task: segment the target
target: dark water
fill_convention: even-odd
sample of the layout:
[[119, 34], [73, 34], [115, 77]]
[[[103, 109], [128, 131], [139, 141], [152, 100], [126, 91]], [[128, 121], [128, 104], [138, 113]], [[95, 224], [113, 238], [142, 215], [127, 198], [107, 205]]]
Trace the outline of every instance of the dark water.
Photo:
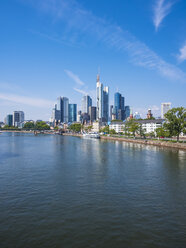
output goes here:
[[186, 153], [182, 151], [165, 149], [149, 146], [136, 145], [128, 143], [106, 142], [95, 140], [85, 140], [74, 137], [65, 137], [48, 135], [34, 136], [30, 134], [10, 134], [0, 134], [0, 248], [63, 248], [73, 247], [78, 248], [97, 247], [109, 248], [126, 247], [154, 247], [181, 248], [186, 247]]

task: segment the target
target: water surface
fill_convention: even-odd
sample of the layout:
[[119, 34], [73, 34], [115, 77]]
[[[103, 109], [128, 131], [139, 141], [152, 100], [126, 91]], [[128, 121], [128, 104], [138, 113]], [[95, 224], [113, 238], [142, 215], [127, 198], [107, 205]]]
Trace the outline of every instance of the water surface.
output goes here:
[[186, 152], [179, 150], [164, 149], [157, 147], [114, 141], [104, 141], [83, 139], [75, 137], [66, 137], [50, 135], [43, 135], [4, 133], [0, 135], [0, 247], [5, 248], [66, 248], [70, 247], [81, 248], [94, 247], [98, 248], [133, 247], [153, 247], [182, 248], [186, 246]]

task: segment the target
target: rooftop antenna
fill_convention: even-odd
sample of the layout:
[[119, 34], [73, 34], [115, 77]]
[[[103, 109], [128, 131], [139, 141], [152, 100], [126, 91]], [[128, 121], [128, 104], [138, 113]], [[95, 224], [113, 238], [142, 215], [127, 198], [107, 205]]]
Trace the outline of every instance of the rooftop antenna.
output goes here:
[[101, 81], [100, 80], [100, 67], [98, 67], [97, 82]]

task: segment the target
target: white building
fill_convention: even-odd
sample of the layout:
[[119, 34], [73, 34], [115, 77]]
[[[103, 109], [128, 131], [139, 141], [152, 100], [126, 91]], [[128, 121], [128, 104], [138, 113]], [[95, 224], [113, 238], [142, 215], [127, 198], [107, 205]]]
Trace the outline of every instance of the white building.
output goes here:
[[142, 128], [146, 134], [147, 133], [156, 132], [156, 129], [162, 127], [164, 120], [165, 119], [158, 119], [152, 120], [148, 119], [150, 120], [142, 120], [136, 121], [142, 125]]
[[167, 103], [161, 103], [161, 118], [164, 119], [165, 117], [164, 118], [165, 113], [169, 112], [167, 111], [171, 109], [171, 103], [169, 102]]
[[125, 126], [124, 122], [111, 122], [109, 126], [109, 130], [115, 130], [116, 133], [119, 133], [124, 132], [124, 128]]
[[98, 121], [96, 121], [92, 123], [92, 130], [90, 131], [95, 132], [96, 132], [96, 133], [100, 131], [101, 125], [102, 124]]

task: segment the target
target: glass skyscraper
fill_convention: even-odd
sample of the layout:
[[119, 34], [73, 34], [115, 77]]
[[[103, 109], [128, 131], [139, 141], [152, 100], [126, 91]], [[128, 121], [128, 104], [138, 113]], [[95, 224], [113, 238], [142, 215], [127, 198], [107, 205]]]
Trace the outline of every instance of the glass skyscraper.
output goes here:
[[116, 119], [123, 120], [125, 119], [125, 100], [119, 92], [117, 92], [116, 94], [115, 92], [114, 99], [114, 112], [116, 115]]
[[10, 114], [6, 116], [6, 125], [11, 126], [13, 126], [13, 116], [14, 115]]
[[67, 123], [68, 123], [68, 113], [69, 113], [68, 109], [69, 103], [69, 99], [65, 97], [58, 97], [57, 100], [57, 110], [61, 111], [60, 112], [60, 122]]
[[69, 104], [68, 111], [69, 109], [68, 119], [69, 117], [69, 122], [72, 122], [70, 123], [75, 122], [77, 121], [77, 104]]
[[100, 81], [99, 74], [97, 77], [96, 91], [96, 95], [97, 111], [97, 119], [103, 121], [108, 121], [109, 113], [109, 88], [107, 86], [103, 88], [103, 84]]
[[82, 101], [82, 113], [89, 113], [89, 107], [92, 106], [92, 100], [90, 96], [86, 95], [87, 96], [83, 96]]

